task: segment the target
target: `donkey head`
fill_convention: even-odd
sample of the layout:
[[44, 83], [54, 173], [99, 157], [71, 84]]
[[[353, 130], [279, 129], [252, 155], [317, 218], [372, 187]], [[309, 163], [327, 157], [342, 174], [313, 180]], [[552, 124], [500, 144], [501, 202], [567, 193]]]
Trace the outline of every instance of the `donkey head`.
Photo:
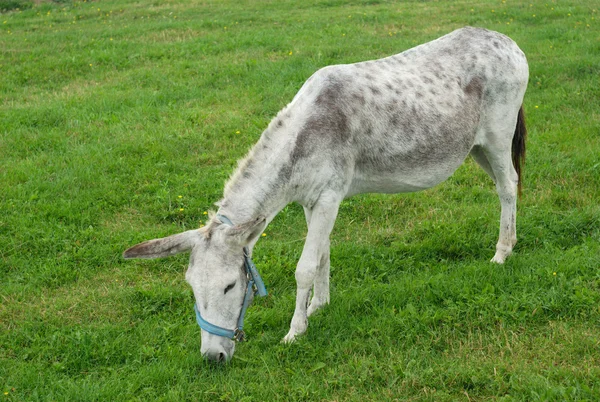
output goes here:
[[[197, 314], [212, 325], [231, 330], [236, 329], [246, 294], [248, 279], [244, 265], [244, 248], [260, 235], [266, 225], [264, 217], [240, 225], [232, 226], [223, 224], [213, 217], [206, 227], [189, 231], [163, 238], [146, 241], [130, 248], [123, 253], [124, 259], [141, 258], [149, 259], [165, 257], [184, 252], [190, 252], [190, 259], [185, 278], [192, 288], [196, 302]], [[207, 331], [203, 328], [201, 332], [201, 354], [210, 360], [227, 361], [233, 356], [235, 345], [234, 341], [228, 337], [216, 335]]]

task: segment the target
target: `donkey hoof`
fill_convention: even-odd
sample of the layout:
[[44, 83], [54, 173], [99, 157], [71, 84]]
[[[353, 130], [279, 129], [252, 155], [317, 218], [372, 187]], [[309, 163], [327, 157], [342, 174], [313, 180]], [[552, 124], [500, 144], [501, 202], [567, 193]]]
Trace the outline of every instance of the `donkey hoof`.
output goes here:
[[499, 264], [503, 264], [505, 262], [506, 256], [505, 254], [501, 253], [496, 253], [494, 257], [490, 260], [490, 262]]
[[294, 343], [296, 339], [296, 334], [291, 331], [282, 339], [281, 343], [288, 344]]
[[498, 245], [496, 248], [496, 252], [494, 256], [491, 260], [491, 262], [499, 264], [503, 264], [508, 256], [511, 255], [512, 251], [512, 247], [508, 247], [504, 245]]
[[313, 299], [308, 307], [307, 312], [307, 317], [309, 317], [313, 314], [318, 310], [327, 304], [328, 304], [328, 301], [321, 301], [317, 300]]

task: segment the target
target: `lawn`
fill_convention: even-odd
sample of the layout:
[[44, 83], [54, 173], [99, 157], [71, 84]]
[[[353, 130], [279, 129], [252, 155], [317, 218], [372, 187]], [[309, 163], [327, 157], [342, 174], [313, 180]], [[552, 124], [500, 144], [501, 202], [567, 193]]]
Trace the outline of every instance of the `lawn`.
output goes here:
[[[269, 1], [166, 0], [55, 2], [0, 0], [0, 201], [0, 402], [49, 400], [366, 401], [600, 400], [600, 1], [343, 1], [339, 0]], [[358, 196], [343, 202], [332, 238], [331, 304], [311, 318], [308, 332], [290, 346], [279, 343], [288, 330], [295, 303], [294, 273], [306, 230], [301, 206], [289, 204], [268, 227], [253, 256], [271, 295], [252, 304], [246, 319], [248, 341], [238, 345], [233, 360], [225, 366], [205, 362], [199, 354], [200, 331], [194, 319], [192, 290], [184, 280], [187, 255], [152, 261], [124, 261], [121, 251], [139, 242], [200, 226], [221, 196], [224, 182], [276, 113], [290, 101], [306, 79], [322, 66], [386, 57], [438, 37], [466, 24], [504, 32], [518, 43], [529, 59], [530, 81], [524, 104], [529, 132], [523, 190], [517, 218], [518, 245], [504, 266], [490, 264], [498, 234], [499, 202], [491, 179], [470, 159], [444, 184], [421, 193]]]

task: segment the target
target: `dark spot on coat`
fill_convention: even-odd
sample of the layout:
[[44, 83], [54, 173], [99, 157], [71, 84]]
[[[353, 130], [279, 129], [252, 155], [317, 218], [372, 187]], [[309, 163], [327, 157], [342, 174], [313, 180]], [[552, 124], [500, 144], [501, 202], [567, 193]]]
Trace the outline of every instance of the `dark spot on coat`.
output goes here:
[[395, 128], [399, 127], [400, 123], [400, 114], [396, 112], [397, 113], [393, 113], [390, 118], [390, 125], [394, 128]]
[[246, 170], [250, 170], [254, 169], [255, 161], [251, 159], [249, 159], [245, 167]]
[[313, 151], [315, 147], [324, 146], [331, 144], [339, 144], [347, 142], [350, 136], [348, 118], [344, 106], [347, 96], [345, 88], [347, 84], [342, 78], [336, 77], [329, 77], [320, 92], [315, 101], [315, 110], [306, 120], [304, 125], [297, 134], [295, 145], [291, 155], [292, 163], [295, 163], [301, 159], [306, 158]]
[[377, 87], [373, 86], [369, 86], [369, 88], [373, 94], [374, 95], [380, 95], [381, 93], [381, 92]]
[[466, 94], [470, 96], [474, 96], [478, 98], [481, 98], [483, 94], [483, 83], [481, 78], [477, 77], [475, 77], [468, 83], [464, 90]]
[[365, 99], [365, 98], [362, 94], [362, 93], [357, 92], [353, 92], [351, 96], [353, 100], [354, 100], [362, 106], [364, 106], [366, 102]]
[[289, 182], [292, 172], [292, 167], [291, 163], [284, 163], [281, 167], [278, 173], [278, 182], [282, 183], [286, 183]]

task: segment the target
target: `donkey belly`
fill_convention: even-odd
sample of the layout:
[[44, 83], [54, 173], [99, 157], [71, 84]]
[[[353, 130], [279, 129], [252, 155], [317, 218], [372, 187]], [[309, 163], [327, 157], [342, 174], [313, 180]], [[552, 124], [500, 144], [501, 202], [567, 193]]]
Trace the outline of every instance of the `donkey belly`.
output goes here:
[[386, 161], [380, 160], [377, 165], [367, 165], [360, 163], [356, 165], [351, 185], [348, 192], [348, 196], [361, 193], [400, 193], [421, 191], [432, 187], [444, 181], [453, 174], [464, 161], [470, 149], [465, 147], [461, 152], [454, 152], [438, 160], [434, 163], [415, 163], [415, 158], [404, 155], [399, 155]]
[[[350, 193], [376, 192], [391, 193], [420, 191], [434, 186], [446, 180], [464, 161], [473, 146], [478, 128], [479, 114], [474, 105], [466, 105], [460, 112], [448, 113], [422, 108], [428, 112], [402, 125], [372, 134], [356, 132], [354, 138], [354, 170]], [[436, 119], [427, 116], [436, 116]]]

